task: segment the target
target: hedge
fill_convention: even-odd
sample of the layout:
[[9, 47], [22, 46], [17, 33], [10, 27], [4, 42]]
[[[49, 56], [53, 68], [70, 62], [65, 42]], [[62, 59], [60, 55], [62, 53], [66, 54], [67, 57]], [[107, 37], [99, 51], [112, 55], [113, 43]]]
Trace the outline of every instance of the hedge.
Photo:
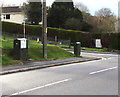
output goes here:
[[118, 33], [111, 33], [103, 34], [101, 35], [102, 43], [103, 47], [111, 49], [115, 49], [120, 50], [120, 32]]
[[[54, 39], [56, 35], [58, 38], [59, 39], [68, 40], [70, 39], [72, 43], [77, 42], [75, 41], [79, 41], [81, 42], [83, 47], [95, 47], [94, 43], [94, 39], [97, 39], [98, 38], [102, 40], [102, 45], [104, 48], [119, 49], [120, 51], [120, 44], [119, 46], [120, 38], [120, 33], [96, 33], [92, 34], [87, 32], [83, 32], [74, 30], [70, 30], [55, 28], [48, 27], [48, 34], [47, 32], [48, 37], [52, 38]], [[23, 34], [23, 25], [17, 24], [16, 23], [2, 22], [2, 27], [3, 32], [10, 33], [19, 34]], [[42, 33], [42, 27], [39, 25], [26, 25], [26, 35], [32, 35], [36, 36], [41, 37]]]
[[48, 31], [48, 37], [50, 37], [54, 38], [56, 36], [60, 39], [65, 39], [69, 40], [70, 38], [71, 42], [75, 43], [73, 42], [80, 41], [82, 44], [82, 46], [89, 47], [93, 47], [92, 42], [92, 38], [91, 34], [87, 33], [88, 32], [84, 33], [80, 31], [70, 30], [63, 29], [53, 28], [51, 28], [49, 26]]
[[[2, 22], [2, 31], [8, 33], [21, 34], [23, 34], [23, 25], [14, 23], [6, 22]], [[33, 35], [38, 36], [39, 35], [40, 36], [42, 31], [42, 27], [38, 25], [30, 26], [32, 25], [26, 25], [26, 35]]]
[[[48, 27], [48, 37], [50, 37], [54, 39], [55, 35], [56, 37], [57, 35], [58, 39], [62, 39], [69, 40], [69, 38], [72, 42], [79, 41], [82, 43], [82, 46], [92, 47], [91, 40], [92, 42], [92, 37], [87, 33], [82, 33], [84, 32], [74, 30], [70, 30], [55, 28]], [[14, 23], [6, 22], [2, 22], [3, 32], [10, 33], [19, 34], [17, 35], [22, 34], [23, 34], [23, 25]], [[42, 33], [41, 34], [42, 30], [42, 27], [39, 25], [26, 25], [26, 35], [30, 35], [39, 36], [41, 37]]]

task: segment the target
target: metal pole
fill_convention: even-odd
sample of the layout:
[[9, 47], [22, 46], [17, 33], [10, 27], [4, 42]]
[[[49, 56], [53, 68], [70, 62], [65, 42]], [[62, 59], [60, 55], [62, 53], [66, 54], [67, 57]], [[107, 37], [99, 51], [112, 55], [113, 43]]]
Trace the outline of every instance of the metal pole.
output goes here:
[[25, 19], [24, 21], [24, 39], [25, 37]]
[[43, 40], [42, 38], [43, 42], [43, 58], [47, 59], [47, 15], [46, 4], [46, 0], [43, 0], [43, 4], [42, 15], [42, 24], [43, 22], [42, 27], [42, 34]]

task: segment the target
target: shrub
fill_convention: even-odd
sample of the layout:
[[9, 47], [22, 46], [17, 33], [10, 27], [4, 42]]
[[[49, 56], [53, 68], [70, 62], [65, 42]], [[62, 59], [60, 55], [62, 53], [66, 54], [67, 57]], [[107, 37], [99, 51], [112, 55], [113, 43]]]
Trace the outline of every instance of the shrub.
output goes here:
[[[81, 42], [82, 46], [87, 47], [93, 47], [95, 46], [93, 40], [98, 38], [102, 40], [102, 44], [103, 48], [119, 49], [120, 49], [120, 45], [118, 44], [120, 41], [120, 32], [118, 33], [95, 33], [93, 34], [74, 30], [70, 30], [64, 29], [54, 28], [48, 27], [48, 34], [47, 32], [48, 37], [52, 38], [54, 39], [56, 35], [58, 39], [69, 40], [71, 40], [72, 44], [75, 44], [73, 43], [77, 41]], [[12, 23], [7, 22], [3, 22], [2, 25], [3, 28], [3, 32], [10, 33], [19, 34], [23, 34], [23, 25]], [[42, 33], [42, 27], [39, 25], [26, 25], [26, 34], [29, 35], [33, 35], [39, 37], [41, 37]]]
[[[23, 34], [23, 29], [24, 25], [14, 23], [6, 22], [2, 22], [2, 31], [8, 33], [9, 33], [13, 34], [11, 33], [16, 34]], [[26, 30], [26, 35], [33, 35], [38, 36], [39, 35], [40, 37], [41, 33], [42, 27], [38, 25], [36, 26], [35, 24], [34, 26], [30, 25], [27, 25], [25, 26]]]
[[115, 49], [120, 50], [120, 44], [119, 46], [120, 38], [120, 33], [105, 33], [107, 34], [103, 34], [101, 35], [103, 47], [111, 49]]

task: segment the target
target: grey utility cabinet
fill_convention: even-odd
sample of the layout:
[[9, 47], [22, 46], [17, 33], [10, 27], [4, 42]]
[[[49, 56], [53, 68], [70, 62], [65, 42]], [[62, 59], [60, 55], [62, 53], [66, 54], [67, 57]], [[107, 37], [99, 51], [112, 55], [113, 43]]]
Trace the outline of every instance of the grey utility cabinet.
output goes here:
[[14, 58], [17, 60], [28, 60], [28, 40], [25, 38], [18, 38], [14, 40], [14, 52], [13, 50], [14, 54]]

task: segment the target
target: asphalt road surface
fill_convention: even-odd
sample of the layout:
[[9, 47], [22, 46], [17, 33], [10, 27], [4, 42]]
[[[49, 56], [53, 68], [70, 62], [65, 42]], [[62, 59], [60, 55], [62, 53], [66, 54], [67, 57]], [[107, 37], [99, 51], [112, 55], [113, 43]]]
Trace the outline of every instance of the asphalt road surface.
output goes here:
[[116, 54], [106, 54], [88, 53], [82, 53], [82, 55], [86, 56], [101, 57], [105, 57], [101, 60], [91, 61], [87, 62], [71, 64], [66, 65], [62, 66], [53, 67], [42, 69], [34, 70], [25, 72], [21, 72], [12, 74], [3, 75], [1, 76], [2, 90], [2, 95], [10, 95], [8, 96], [15, 95], [118, 95], [118, 55]]

